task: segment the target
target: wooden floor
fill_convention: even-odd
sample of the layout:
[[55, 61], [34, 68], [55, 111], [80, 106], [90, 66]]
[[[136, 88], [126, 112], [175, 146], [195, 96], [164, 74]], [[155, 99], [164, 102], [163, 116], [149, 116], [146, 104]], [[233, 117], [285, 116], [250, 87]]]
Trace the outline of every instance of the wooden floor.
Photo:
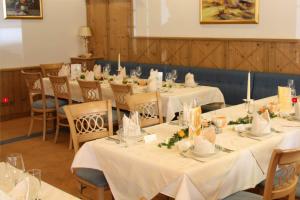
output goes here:
[[[42, 170], [42, 180], [75, 196], [80, 197], [79, 188], [71, 173], [70, 168], [74, 155], [74, 151], [68, 149], [69, 135], [67, 131], [60, 134], [57, 145], [53, 142], [54, 138], [54, 134], [47, 134], [47, 138], [45, 142], [43, 141], [41, 136], [36, 137], [3, 145], [0, 145], [0, 161], [4, 161], [7, 154], [14, 153], [22, 153], [24, 159], [26, 170], [30, 169], [37, 168]], [[29, 118], [23, 118], [0, 123], [0, 137], [1, 141], [26, 135], [28, 130], [29, 122]], [[36, 122], [33, 132], [41, 132], [42, 128], [39, 121]], [[85, 192], [92, 200], [94, 195], [92, 189]], [[159, 195], [154, 199], [159, 200], [167, 199], [169, 198]], [[106, 199], [111, 199], [110, 192], [106, 192]]]

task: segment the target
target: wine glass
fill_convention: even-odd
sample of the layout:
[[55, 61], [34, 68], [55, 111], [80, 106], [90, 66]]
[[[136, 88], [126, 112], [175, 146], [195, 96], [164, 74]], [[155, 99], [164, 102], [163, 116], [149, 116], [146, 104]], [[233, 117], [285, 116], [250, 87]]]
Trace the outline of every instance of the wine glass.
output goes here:
[[173, 78], [171, 73], [166, 73], [165, 79], [166, 83], [170, 84], [169, 83], [172, 81]]
[[6, 159], [7, 164], [11, 166], [9, 170], [10, 170], [11, 174], [12, 177], [15, 185], [17, 184], [20, 178], [20, 172], [23, 173], [25, 172], [25, 168], [23, 158], [21, 154], [19, 153], [14, 153], [9, 155], [8, 155]]
[[130, 71], [130, 77], [134, 80], [135, 79], [137, 75], [136, 76], [136, 71], [137, 70], [133, 69], [131, 70]]
[[175, 82], [177, 78], [177, 70], [173, 69], [171, 73], [172, 75], [172, 79], [174, 83], [175, 83]]
[[142, 74], [142, 71], [140, 66], [137, 66], [136, 69], [136, 74], [138, 78], [140, 78]]
[[87, 64], [88, 63], [84, 62], [82, 64], [82, 72], [86, 72], [87, 70]]
[[32, 170], [28, 170], [27, 173], [29, 180], [29, 195], [29, 199], [34, 199], [38, 200], [39, 198], [39, 194], [41, 187], [41, 170], [39, 169], [30, 169]]

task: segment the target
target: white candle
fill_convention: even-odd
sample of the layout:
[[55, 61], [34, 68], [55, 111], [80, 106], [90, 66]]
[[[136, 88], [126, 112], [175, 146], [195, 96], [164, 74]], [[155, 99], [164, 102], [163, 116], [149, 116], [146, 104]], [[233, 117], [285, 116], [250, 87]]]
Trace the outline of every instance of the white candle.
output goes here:
[[250, 79], [251, 81], [251, 76], [250, 72], [248, 72], [248, 76], [247, 89], [247, 101], [250, 101], [251, 97], [251, 86]]
[[118, 55], [118, 68], [119, 72], [121, 69], [121, 65], [120, 56], [120, 52]]

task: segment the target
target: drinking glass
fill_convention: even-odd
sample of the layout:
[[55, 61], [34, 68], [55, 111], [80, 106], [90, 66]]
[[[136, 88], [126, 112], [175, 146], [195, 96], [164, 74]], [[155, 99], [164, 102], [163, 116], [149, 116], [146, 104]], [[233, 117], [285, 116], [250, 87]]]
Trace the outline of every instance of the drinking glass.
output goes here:
[[38, 200], [39, 198], [39, 194], [41, 187], [41, 170], [39, 169], [30, 169], [32, 170], [28, 170], [27, 172], [29, 180], [29, 195], [28, 195], [30, 200]]
[[174, 83], [175, 83], [175, 82], [177, 78], [177, 70], [173, 69], [175, 70], [172, 70], [171, 75], [172, 73], [172, 79]]
[[167, 84], [168, 82], [168, 84], [172, 81], [172, 77], [173, 78], [171, 73], [167, 72], [169, 73], [166, 73], [165, 80]]
[[111, 68], [110, 64], [108, 64], [105, 66], [105, 70], [107, 73], [107, 75], [110, 75]]
[[291, 94], [292, 98], [296, 97], [296, 94], [295, 83], [293, 79], [289, 79], [288, 82], [288, 86], [291, 90]]
[[140, 66], [137, 66], [136, 69], [136, 74], [138, 78], [140, 78], [142, 74], [142, 71]]
[[82, 72], [86, 72], [87, 70], [87, 64], [88, 63], [84, 62], [82, 64]]
[[130, 77], [133, 79], [135, 79], [137, 75], [136, 76], [136, 71], [137, 70], [133, 69], [131, 70], [130, 71]]
[[23, 158], [21, 154], [19, 153], [14, 153], [9, 155], [8, 155], [6, 159], [7, 164], [11, 166], [9, 170], [11, 172], [11, 176], [15, 185], [18, 183], [21, 177], [21, 174], [25, 172], [25, 168]]

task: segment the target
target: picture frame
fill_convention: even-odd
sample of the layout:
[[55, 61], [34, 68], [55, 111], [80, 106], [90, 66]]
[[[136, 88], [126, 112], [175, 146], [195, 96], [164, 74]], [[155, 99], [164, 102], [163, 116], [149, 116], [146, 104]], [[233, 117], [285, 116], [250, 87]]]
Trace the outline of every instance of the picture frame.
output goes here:
[[200, 0], [200, 24], [259, 24], [259, 0]]
[[3, 4], [4, 18], [7, 19], [43, 19], [43, 4], [42, 0], [3, 0]]

